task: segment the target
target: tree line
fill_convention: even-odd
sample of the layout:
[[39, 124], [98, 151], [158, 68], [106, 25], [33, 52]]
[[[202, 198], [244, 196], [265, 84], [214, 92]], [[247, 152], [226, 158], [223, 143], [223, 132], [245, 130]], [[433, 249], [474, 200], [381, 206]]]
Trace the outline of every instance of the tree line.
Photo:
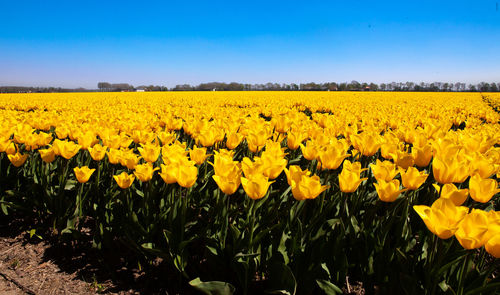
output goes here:
[[119, 83], [99, 82], [96, 89], [74, 88], [46, 87], [1, 86], [0, 87], [0, 93], [8, 93], [31, 92], [37, 93], [50, 92], [79, 92], [100, 91], [104, 92], [115, 91], [211, 91], [415, 91], [420, 92], [424, 91], [431, 92], [474, 92], [478, 91], [483, 92], [496, 92], [500, 91], [500, 82], [496, 83], [481, 82], [477, 84], [470, 84], [459, 82], [435, 82], [429, 83], [423, 82], [419, 83], [411, 82], [369, 83], [355, 81], [339, 83], [335, 82], [317, 83], [313, 82], [307, 83], [275, 83], [255, 84], [231, 82], [232, 83], [216, 82], [202, 83], [198, 85], [180, 84], [170, 88], [166, 86], [152, 85], [143, 85], [135, 87], [127, 83]]

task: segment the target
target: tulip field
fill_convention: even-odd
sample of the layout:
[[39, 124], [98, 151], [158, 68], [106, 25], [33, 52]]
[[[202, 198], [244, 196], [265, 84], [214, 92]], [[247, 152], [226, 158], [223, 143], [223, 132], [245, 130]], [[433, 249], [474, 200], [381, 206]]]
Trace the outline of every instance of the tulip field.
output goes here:
[[485, 93], [311, 92], [158, 92], [128, 93], [0, 94], [0, 215], [23, 217], [34, 222], [32, 235], [45, 229], [64, 240], [90, 239], [96, 249], [129, 249], [145, 265], [159, 261], [169, 269], [172, 290], [189, 290], [206, 294], [333, 294], [350, 293], [353, 284], [361, 285], [367, 294], [499, 294], [500, 286], [500, 94]]

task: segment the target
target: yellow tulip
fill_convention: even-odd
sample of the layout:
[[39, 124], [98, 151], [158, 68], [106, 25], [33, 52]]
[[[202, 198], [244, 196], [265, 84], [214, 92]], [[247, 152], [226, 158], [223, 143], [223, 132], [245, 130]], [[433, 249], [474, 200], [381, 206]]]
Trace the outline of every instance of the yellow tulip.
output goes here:
[[370, 164], [370, 168], [371, 168], [373, 174], [377, 181], [383, 180], [387, 182], [387, 181], [391, 181], [399, 172], [396, 168], [396, 165], [389, 161], [383, 161], [383, 162], [377, 159], [375, 164]]
[[98, 138], [97, 140], [95, 133], [88, 131], [87, 132], [78, 136], [78, 144], [81, 145], [81, 149], [87, 150], [87, 149], [91, 147], [98, 142]]
[[361, 152], [362, 155], [367, 156], [372, 156], [377, 152], [380, 147], [382, 143], [380, 141], [380, 136], [377, 134], [370, 134], [367, 132], [363, 132], [363, 133], [352, 135], [351, 138], [353, 145], [357, 150]]
[[184, 165], [180, 165], [179, 168], [177, 177], [177, 183], [181, 186], [187, 188], [191, 187], [196, 183], [198, 172], [198, 168], [195, 166], [193, 161], [192, 164]]
[[122, 172], [122, 173], [118, 175], [114, 175], [113, 177], [117, 183], [120, 188], [125, 189], [130, 187], [135, 179], [135, 176], [132, 174], [129, 175], [128, 173], [124, 172]]
[[485, 250], [494, 257], [496, 258], [500, 258], [500, 234], [498, 234], [488, 240], [485, 245]]
[[387, 182], [381, 179], [378, 183], [374, 183], [376, 190], [380, 200], [384, 202], [394, 202], [400, 194], [400, 193], [405, 191], [408, 189], [404, 189], [400, 190], [400, 184], [399, 180], [395, 179], [394, 180]]
[[428, 144], [425, 145], [420, 147], [416, 146], [413, 146], [412, 151], [412, 157], [413, 155], [415, 165], [419, 167], [427, 167], [429, 164], [432, 158], [432, 146]]
[[107, 147], [99, 144], [97, 144], [92, 147], [89, 147], [88, 150], [91, 156], [94, 161], [101, 161], [104, 157], [106, 155]]
[[290, 150], [296, 150], [302, 142], [304, 140], [307, 138], [307, 135], [303, 133], [292, 130], [292, 131], [287, 134], [287, 145]]
[[395, 153], [391, 154], [392, 158], [397, 166], [400, 167], [405, 170], [409, 167], [414, 165], [414, 159], [412, 155], [403, 151], [397, 150]]
[[342, 164], [343, 160], [349, 156], [344, 150], [334, 147], [330, 147], [330, 146], [324, 151], [319, 152], [319, 160], [323, 169], [329, 169], [334, 170], [336, 169]]
[[209, 155], [207, 154], [206, 153], [206, 148], [202, 147], [203, 148], [198, 148], [195, 144], [193, 148], [189, 153], [190, 159], [196, 163], [197, 165], [201, 165]]
[[500, 234], [500, 211], [496, 211], [492, 210], [488, 212], [487, 211], [488, 223], [488, 231], [485, 238], [487, 240], [498, 234]]
[[15, 167], [19, 167], [23, 165], [26, 161], [28, 157], [28, 154], [22, 154], [18, 152], [14, 154], [9, 154], [7, 155], [9, 160]]
[[266, 194], [272, 182], [269, 182], [267, 177], [262, 174], [252, 174], [245, 177], [241, 177], [241, 183], [246, 193], [250, 198], [255, 200], [258, 199], [263, 198]]
[[66, 159], [68, 160], [70, 159], [78, 153], [81, 147], [81, 145], [79, 145], [71, 141], [61, 141], [58, 147], [60, 155]]
[[419, 188], [426, 180], [428, 176], [424, 171], [418, 171], [418, 169], [414, 167], [409, 167], [406, 171], [401, 173], [402, 182], [404, 187], [410, 190], [415, 190]]
[[110, 148], [108, 152], [107, 150], [106, 153], [108, 156], [108, 160], [110, 164], [118, 164], [120, 160], [121, 154], [121, 150], [113, 148]]
[[470, 213], [466, 215], [460, 223], [458, 230], [455, 232], [455, 236], [461, 245], [466, 249], [473, 249], [478, 248], [482, 246], [486, 243], [486, 234], [488, 230], [488, 217], [486, 212], [482, 210], [477, 209], [473, 209]]
[[414, 210], [418, 213], [430, 231], [442, 239], [447, 239], [453, 236], [458, 229], [459, 224], [466, 215], [467, 215], [469, 208], [462, 206], [457, 206], [449, 199], [439, 198], [430, 207], [423, 205], [417, 205], [413, 206]]
[[241, 142], [244, 138], [245, 137], [241, 134], [237, 133], [229, 133], [231, 134], [227, 135], [226, 147], [231, 150], [236, 148]]
[[146, 182], [151, 180], [153, 175], [154, 171], [159, 170], [159, 168], [153, 168], [152, 164], [148, 162], [144, 164], [138, 165], [135, 168], [134, 175], [142, 182]]
[[450, 183], [448, 184], [444, 184], [441, 188], [438, 184], [433, 184], [433, 185], [437, 192], [441, 191], [440, 197], [446, 199], [450, 199], [456, 206], [460, 206], [461, 205], [465, 202], [467, 198], [469, 193], [469, 189], [461, 189], [459, 190], [454, 184]]
[[292, 181], [295, 181], [297, 184], [302, 176], [303, 175], [307, 176], [311, 174], [310, 173], [307, 169], [303, 171], [298, 165], [291, 165], [288, 170], [286, 167], [284, 170], [287, 177], [287, 181], [289, 186], [292, 186]]
[[302, 174], [297, 182], [294, 180], [292, 180], [292, 194], [296, 200], [313, 199], [315, 198], [330, 186], [324, 185], [322, 187], [319, 176], [314, 175], [313, 177]]
[[302, 145], [304, 144], [299, 144], [299, 145], [301, 148], [302, 154], [304, 158], [310, 161], [311, 161], [317, 158], [318, 156], [318, 150], [316, 146], [312, 140], [308, 140], [306, 146]]
[[470, 175], [478, 174], [484, 179], [491, 177], [496, 172], [496, 168], [494, 164], [489, 159], [484, 156], [480, 154], [475, 157], [475, 159], [471, 161], [470, 171]]
[[357, 190], [358, 186], [368, 178], [360, 178], [360, 174], [362, 170], [367, 170], [365, 169], [361, 169], [361, 165], [359, 162], [351, 163], [349, 160], [345, 160], [343, 166], [342, 170], [338, 177], [339, 181], [340, 191], [347, 193], [351, 193]]
[[56, 156], [54, 151], [52, 147], [51, 148], [40, 150], [38, 150], [42, 160], [43, 161], [46, 163], [50, 163], [54, 161]]
[[212, 177], [215, 181], [222, 192], [228, 195], [230, 195], [236, 192], [239, 187], [241, 183], [241, 171], [239, 175], [237, 174], [225, 176], [213, 175]]
[[132, 150], [122, 150], [118, 158], [121, 165], [126, 167], [131, 170], [134, 170], [137, 165], [138, 165], [140, 158], [139, 156], [135, 154]]
[[88, 166], [84, 166], [82, 167], [75, 167], [74, 170], [75, 175], [79, 183], [86, 183], [95, 170], [96, 169], [89, 169], [89, 167]]
[[264, 152], [262, 155], [260, 159], [260, 163], [263, 174], [270, 179], [274, 179], [278, 177], [287, 165], [287, 160], [281, 157], [277, 157]]
[[152, 163], [156, 162], [156, 161], [160, 155], [161, 147], [154, 144], [149, 143], [147, 144], [141, 144], [141, 147], [138, 147], [137, 149], [141, 155], [143, 159], [147, 162]]
[[439, 158], [434, 158], [432, 163], [434, 179], [438, 182], [442, 184], [444, 184], [453, 183], [454, 177], [453, 172], [454, 172], [445, 161], [444, 161]]
[[470, 178], [469, 185], [469, 190], [471, 198], [478, 202], [483, 203], [487, 203], [496, 193], [500, 192], [500, 189], [497, 188], [498, 185], [496, 180], [492, 179], [482, 179], [479, 174], [475, 174]]

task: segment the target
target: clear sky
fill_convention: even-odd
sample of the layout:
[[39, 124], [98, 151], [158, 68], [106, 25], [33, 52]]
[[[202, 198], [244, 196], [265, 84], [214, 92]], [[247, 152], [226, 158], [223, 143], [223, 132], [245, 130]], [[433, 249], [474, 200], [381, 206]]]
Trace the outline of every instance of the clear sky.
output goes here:
[[0, 85], [77, 87], [96, 88], [99, 81], [130, 83], [134, 85], [150, 84], [172, 86], [185, 83], [195, 84], [214, 81], [259, 83], [274, 82], [282, 83], [323, 82], [382, 82], [431, 81], [476, 83], [481, 81], [500, 82], [500, 0], [450, 1], [269, 1], [85, 1], [81, 0], [49, 1], [28, 1], [0, 0]]

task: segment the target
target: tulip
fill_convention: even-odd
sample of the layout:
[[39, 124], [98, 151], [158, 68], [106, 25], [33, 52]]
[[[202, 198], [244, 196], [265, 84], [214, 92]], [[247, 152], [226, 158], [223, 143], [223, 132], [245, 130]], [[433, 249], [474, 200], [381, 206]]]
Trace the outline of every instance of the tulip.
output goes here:
[[81, 149], [87, 150], [87, 149], [91, 147], [98, 142], [98, 140], [93, 132], [87, 131], [86, 133], [81, 135], [82, 136], [78, 136], [78, 144], [81, 145]]
[[300, 132], [296, 132], [292, 130], [292, 132], [289, 132], [287, 135], [287, 145], [290, 150], [296, 150], [302, 142], [304, 140], [307, 138], [307, 134], [302, 133]]
[[368, 178], [360, 178], [360, 173], [365, 169], [361, 169], [361, 164], [358, 162], [352, 163], [348, 160], [345, 160], [343, 166], [342, 170], [338, 177], [339, 181], [340, 191], [347, 193], [351, 193], [357, 190], [358, 186]]
[[213, 146], [217, 139], [217, 133], [214, 127], [208, 127], [201, 130], [197, 136], [197, 143], [202, 145], [204, 147], [208, 147]]
[[61, 156], [68, 160], [70, 159], [78, 153], [81, 147], [81, 145], [79, 145], [71, 141], [61, 141], [59, 145], [59, 152]]
[[28, 154], [22, 154], [18, 152], [14, 154], [9, 154], [7, 155], [9, 160], [15, 167], [19, 167], [23, 165], [26, 161], [28, 157]]
[[86, 183], [95, 170], [96, 169], [89, 169], [89, 167], [88, 166], [84, 166], [82, 167], [75, 167], [74, 170], [75, 175], [79, 183]]
[[419, 171], [414, 167], [409, 167], [406, 171], [401, 173], [402, 182], [404, 187], [410, 190], [415, 190], [419, 188], [426, 180], [428, 176], [424, 171]]
[[108, 156], [108, 160], [110, 164], [118, 164], [120, 160], [122, 151], [114, 148], [110, 148], [108, 152], [107, 150], [106, 153]]
[[164, 182], [168, 184], [172, 184], [177, 182], [177, 173], [179, 162], [174, 162], [176, 163], [171, 163], [167, 166], [168, 165], [161, 164], [161, 173], [159, 173], [159, 174], [164, 181]]
[[2, 152], [6, 152], [6, 154], [13, 154], [16, 152], [16, 148], [14, 143], [7, 137], [1, 137], [0, 140], [0, 153]]
[[46, 163], [50, 163], [54, 161], [56, 156], [54, 151], [53, 148], [47, 148], [49, 149], [38, 150], [39, 153], [41, 157], [42, 161], [43, 161]]
[[227, 137], [226, 143], [226, 147], [231, 150], [236, 148], [241, 142], [244, 138], [244, 135], [237, 133], [230, 133]]
[[390, 181], [399, 173], [397, 169], [396, 170], [396, 165], [389, 161], [383, 161], [383, 162], [377, 159], [375, 164], [370, 164], [370, 168], [371, 168], [373, 174], [377, 181], [383, 180], [387, 182]]
[[312, 140], [308, 140], [310, 141], [307, 141], [307, 145], [305, 147], [303, 144], [299, 144], [299, 145], [301, 148], [302, 154], [304, 158], [310, 161], [311, 161], [317, 158], [318, 156], [318, 149], [315, 144]]
[[162, 148], [154, 144], [141, 144], [141, 147], [138, 147], [137, 149], [145, 161], [151, 163], [155, 163], [158, 158], [160, 154], [161, 149]]
[[252, 174], [245, 177], [241, 177], [241, 183], [247, 195], [252, 199], [256, 200], [264, 197], [266, 194], [272, 182], [269, 182], [267, 177], [262, 174]]
[[400, 193], [405, 191], [408, 189], [404, 189], [400, 190], [400, 184], [399, 180], [395, 179], [394, 180], [387, 182], [381, 179], [378, 183], [374, 183], [376, 190], [380, 200], [384, 202], [394, 202], [400, 194]]
[[295, 181], [297, 184], [302, 176], [303, 175], [307, 176], [311, 174], [310, 173], [307, 169], [303, 171], [298, 165], [291, 165], [288, 170], [286, 167], [284, 170], [287, 177], [287, 181], [289, 186], [292, 186], [292, 181]]
[[484, 156], [480, 154], [476, 156], [474, 160], [471, 161], [470, 171], [470, 175], [478, 174], [484, 179], [491, 177], [496, 172], [496, 168], [494, 164], [489, 159]]
[[119, 157], [119, 161], [121, 165], [126, 167], [131, 170], [134, 170], [137, 165], [138, 165], [140, 158], [140, 157], [135, 154], [132, 150], [122, 150]]
[[315, 198], [325, 190], [329, 188], [329, 186], [325, 185], [322, 186], [319, 177], [315, 175], [311, 177], [306, 175], [302, 174], [297, 182], [294, 180], [292, 180], [292, 194], [296, 200], [313, 199]]
[[270, 179], [274, 179], [278, 177], [287, 165], [287, 160], [283, 158], [278, 156], [279, 157], [272, 156], [267, 153], [264, 152], [261, 158], [260, 159], [260, 163], [262, 167], [262, 171], [264, 175]]
[[485, 250], [494, 257], [496, 258], [500, 258], [500, 233], [496, 235], [488, 240], [485, 245]]
[[263, 147], [265, 145], [266, 141], [270, 136], [266, 128], [263, 128], [257, 131], [253, 131], [246, 137], [248, 145], [249, 150], [254, 153], [260, 151]]
[[353, 144], [353, 146], [365, 156], [373, 156], [378, 150], [381, 146], [380, 137], [378, 134], [370, 134], [367, 132], [362, 132], [364, 133], [356, 134], [351, 136], [351, 140]]
[[410, 167], [414, 165], [414, 159], [412, 155], [403, 151], [398, 150], [397, 149], [395, 153], [391, 154], [392, 158], [393, 159], [395, 164], [405, 170]]
[[453, 236], [458, 229], [459, 224], [467, 214], [469, 209], [468, 207], [461, 206], [457, 206], [449, 199], [439, 198], [430, 207], [423, 205], [417, 205], [413, 206], [414, 210], [418, 213], [430, 231], [442, 239], [447, 239]]
[[132, 173], [130, 176], [128, 173], [124, 172], [123, 172], [119, 175], [114, 175], [113, 177], [117, 183], [120, 188], [125, 189], [130, 187], [135, 179], [135, 177]]
[[106, 155], [107, 147], [99, 144], [97, 144], [92, 147], [88, 147], [88, 149], [89, 153], [94, 161], [101, 161], [104, 157]]
[[209, 155], [207, 154], [206, 153], [206, 148], [198, 148], [195, 144], [193, 148], [189, 153], [189, 155], [192, 161], [194, 161], [197, 165], [201, 165]]
[[231, 195], [235, 193], [239, 187], [241, 183], [241, 171], [240, 174], [234, 174], [229, 176], [225, 176], [213, 175], [212, 177], [215, 181], [222, 192], [228, 195]]
[[181, 186], [187, 188], [192, 187], [196, 182], [198, 173], [198, 169], [195, 165], [194, 167], [194, 162], [190, 162], [193, 164], [184, 165], [180, 165], [179, 168], [177, 177], [177, 183]]
[[478, 248], [482, 246], [486, 243], [486, 234], [488, 230], [488, 217], [486, 212], [482, 210], [477, 209], [473, 209], [471, 213], [467, 214], [464, 218], [460, 223], [459, 227], [455, 234], [455, 236], [461, 245], [466, 249], [473, 249]]
[[483, 203], [487, 203], [496, 193], [500, 192], [500, 189], [496, 189], [498, 185], [496, 180], [492, 179], [484, 179], [478, 174], [474, 174], [471, 178], [469, 182], [469, 191], [472, 199], [478, 202]]
[[454, 184], [450, 183], [446, 184], [441, 187], [437, 184], [433, 184], [434, 187], [439, 194], [440, 189], [441, 190], [440, 197], [446, 199], [450, 199], [456, 206], [460, 206], [461, 205], [465, 202], [467, 198], [469, 193], [469, 189], [461, 189], [459, 190]]
[[144, 163], [146, 164], [137, 165], [135, 169], [134, 174], [141, 182], [146, 182], [151, 180], [153, 175], [154, 171], [159, 170], [159, 168], [154, 168], [153, 170], [153, 165], [150, 163]]
[[319, 159], [321, 163], [321, 167], [325, 169], [329, 169], [334, 170], [336, 169], [342, 164], [343, 160], [349, 156], [345, 151], [338, 148], [332, 147], [328, 147], [326, 151], [321, 151], [319, 154]]
[[415, 165], [419, 167], [427, 167], [429, 164], [432, 158], [432, 146], [428, 144], [425, 145], [420, 147], [416, 146], [413, 146], [412, 151], [412, 155], [414, 159]]
[[175, 133], [167, 132], [160, 132], [158, 135], [158, 137], [162, 145], [163, 146], [168, 145], [175, 141], [176, 137], [176, 135]]
[[500, 211], [496, 211], [492, 210], [488, 212], [487, 211], [488, 223], [488, 230], [486, 234], [485, 238], [487, 241], [493, 237], [498, 234], [500, 234]]

